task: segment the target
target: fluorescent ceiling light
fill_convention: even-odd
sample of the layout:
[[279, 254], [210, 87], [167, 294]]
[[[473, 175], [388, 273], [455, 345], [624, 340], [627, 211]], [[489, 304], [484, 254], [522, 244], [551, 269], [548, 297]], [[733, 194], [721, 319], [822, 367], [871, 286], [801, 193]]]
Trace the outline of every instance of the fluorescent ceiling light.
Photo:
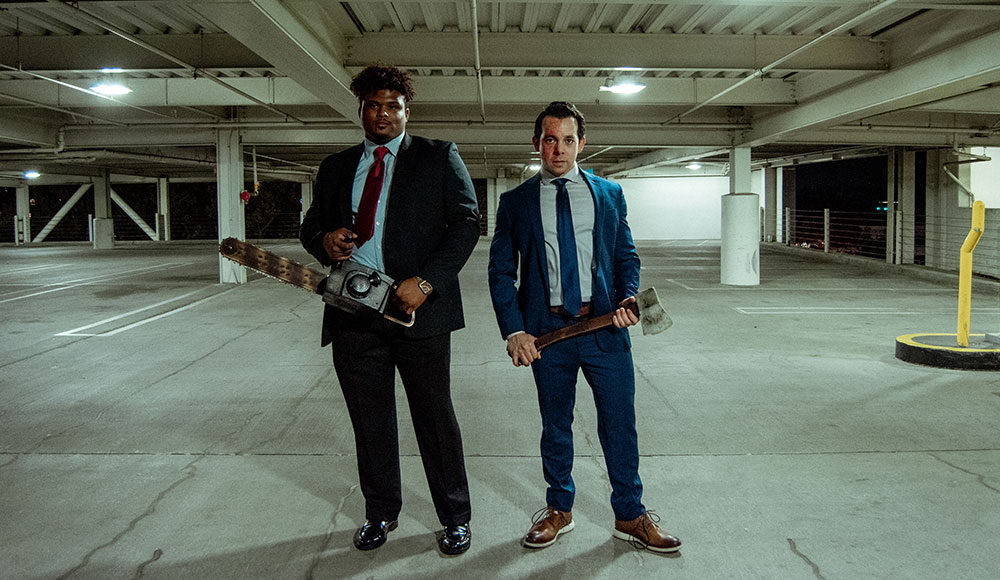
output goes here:
[[100, 68], [100, 72], [109, 74], [112, 73], [120, 73], [124, 72], [124, 69], [117, 67], [106, 67], [101, 69]]
[[527, 167], [531, 171], [538, 171], [542, 168], [540, 164], [532, 164]]
[[702, 168], [702, 165], [696, 162], [691, 162], [684, 166], [688, 169], [694, 171], [694, 170], [698, 170]]
[[131, 89], [119, 83], [103, 82], [92, 86], [91, 85], [90, 90], [106, 96], [113, 96], [124, 95], [133, 91]]
[[629, 80], [627, 81], [618, 81], [611, 85], [603, 85], [599, 87], [599, 91], [608, 91], [617, 94], [634, 94], [639, 92], [646, 88], [646, 85], [638, 83], [634, 81]]
[[35, 179], [39, 177], [40, 177], [41, 173], [35, 170], [28, 170], [23, 173], [23, 177], [27, 179]]

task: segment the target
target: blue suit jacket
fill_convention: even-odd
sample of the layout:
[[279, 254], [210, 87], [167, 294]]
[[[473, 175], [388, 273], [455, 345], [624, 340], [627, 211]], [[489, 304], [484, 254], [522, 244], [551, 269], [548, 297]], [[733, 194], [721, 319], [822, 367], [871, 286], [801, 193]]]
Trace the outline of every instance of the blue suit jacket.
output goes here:
[[[549, 285], [540, 203], [540, 175], [536, 175], [500, 197], [493, 240], [490, 248], [489, 283], [493, 305], [502, 337], [521, 330], [537, 336], [550, 330]], [[637, 293], [639, 280], [639, 261], [627, 221], [626, 203], [620, 185], [580, 171], [581, 175], [591, 191], [595, 202], [595, 219], [593, 231], [592, 296], [592, 311], [596, 316], [609, 313], [616, 309], [620, 301]], [[627, 330], [612, 327], [598, 333], [599, 344], [606, 351], [628, 350], [630, 344]]]

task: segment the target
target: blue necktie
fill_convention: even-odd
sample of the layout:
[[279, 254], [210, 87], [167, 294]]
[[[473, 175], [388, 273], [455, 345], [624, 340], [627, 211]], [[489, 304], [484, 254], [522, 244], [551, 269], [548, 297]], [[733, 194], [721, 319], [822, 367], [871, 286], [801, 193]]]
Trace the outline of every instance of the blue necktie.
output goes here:
[[563, 303], [563, 308], [574, 316], [578, 314], [582, 306], [579, 271], [572, 216], [566, 184], [568, 180], [563, 177], [552, 181], [556, 187], [557, 237], [559, 248], [561, 284]]

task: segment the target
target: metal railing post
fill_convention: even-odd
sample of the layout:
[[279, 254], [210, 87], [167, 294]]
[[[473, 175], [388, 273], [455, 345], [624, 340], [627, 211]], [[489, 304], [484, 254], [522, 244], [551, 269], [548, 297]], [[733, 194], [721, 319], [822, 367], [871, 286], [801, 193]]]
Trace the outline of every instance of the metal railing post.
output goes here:
[[824, 247], [824, 253], [829, 253], [830, 239], [830, 209], [825, 207], [824, 212], [824, 235], [823, 239]]

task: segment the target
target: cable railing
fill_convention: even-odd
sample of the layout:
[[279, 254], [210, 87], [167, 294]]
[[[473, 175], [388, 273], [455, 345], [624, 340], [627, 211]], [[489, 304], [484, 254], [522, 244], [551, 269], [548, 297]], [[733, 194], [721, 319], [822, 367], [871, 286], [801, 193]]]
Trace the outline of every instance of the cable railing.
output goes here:
[[[884, 260], [889, 263], [922, 265], [939, 270], [958, 272], [960, 263], [960, 249], [968, 232], [971, 215], [971, 208], [953, 208], [948, 216], [910, 216], [901, 212], [854, 212], [830, 210], [793, 210], [789, 208], [784, 213], [782, 240], [786, 244], [832, 253], [849, 254]], [[986, 209], [985, 230], [977, 250], [973, 271], [977, 274], [1000, 278], [1000, 209]]]

